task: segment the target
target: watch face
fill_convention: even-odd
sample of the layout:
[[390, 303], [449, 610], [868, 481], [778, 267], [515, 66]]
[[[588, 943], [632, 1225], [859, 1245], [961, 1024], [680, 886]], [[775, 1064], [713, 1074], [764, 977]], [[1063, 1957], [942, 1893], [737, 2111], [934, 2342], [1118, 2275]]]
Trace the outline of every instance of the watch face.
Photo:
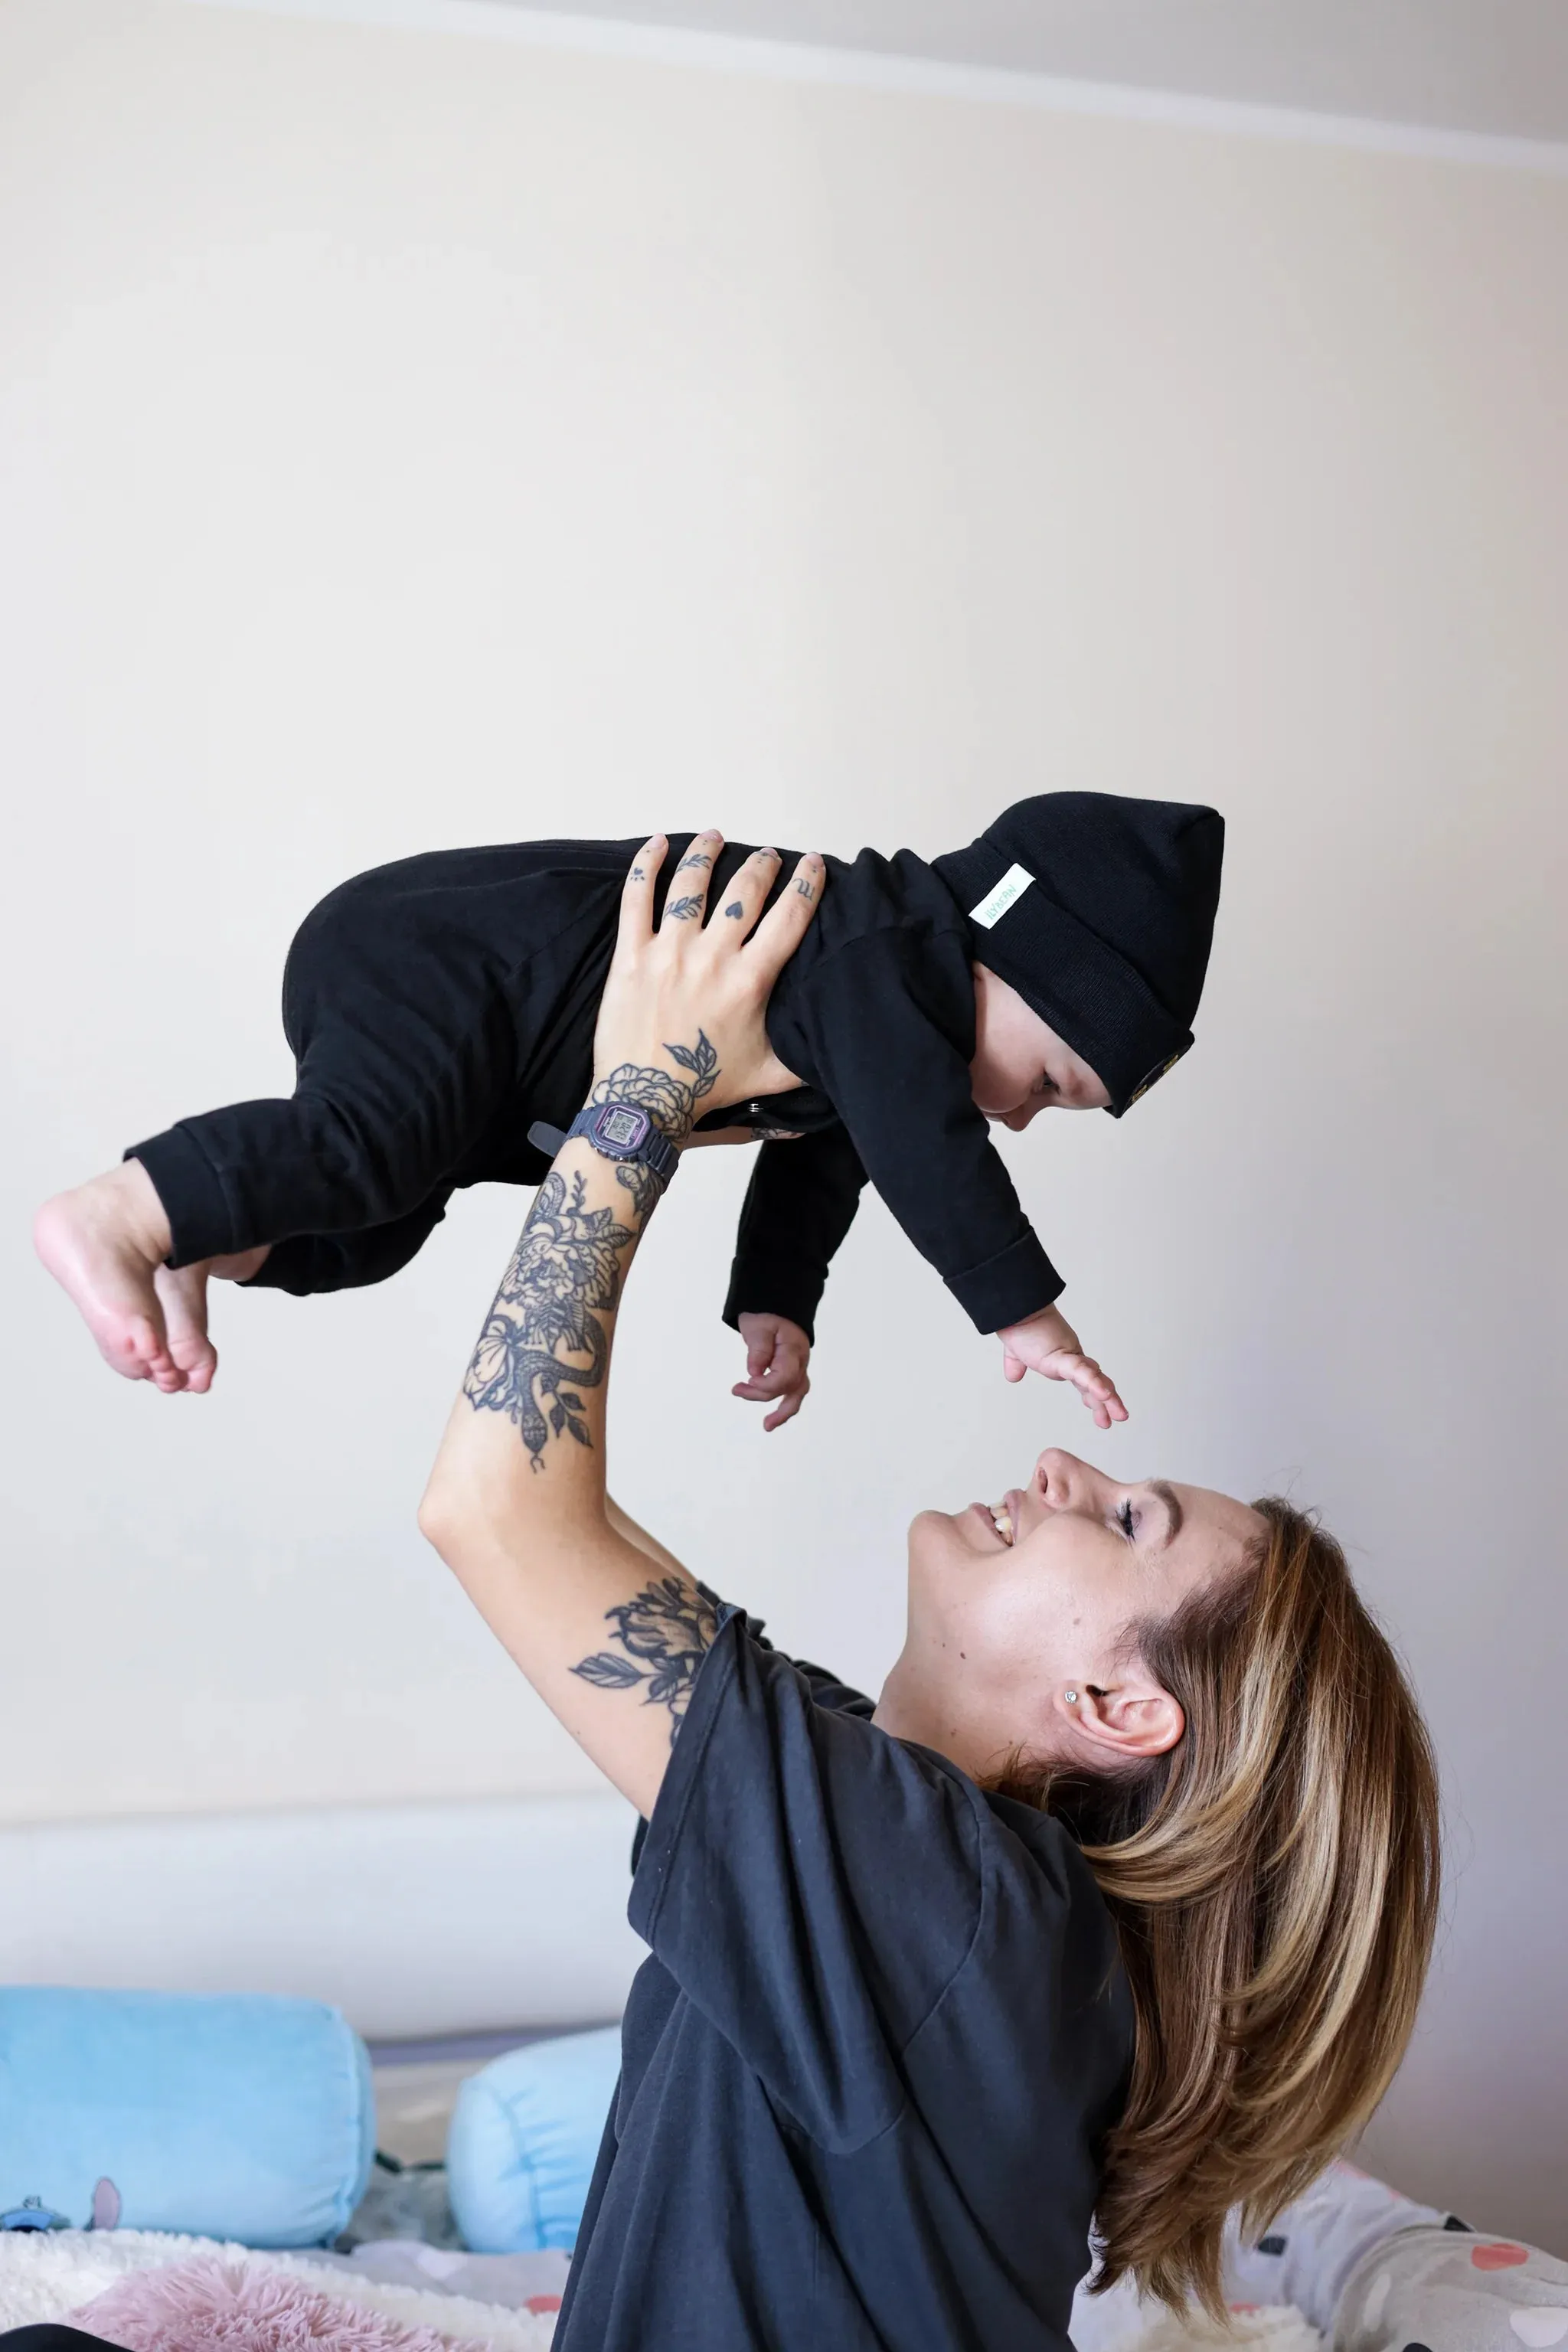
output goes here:
[[616, 1105], [602, 1111], [596, 1123], [596, 1133], [603, 1141], [620, 1149], [634, 1149], [643, 1141], [648, 1131], [650, 1122], [646, 1111]]

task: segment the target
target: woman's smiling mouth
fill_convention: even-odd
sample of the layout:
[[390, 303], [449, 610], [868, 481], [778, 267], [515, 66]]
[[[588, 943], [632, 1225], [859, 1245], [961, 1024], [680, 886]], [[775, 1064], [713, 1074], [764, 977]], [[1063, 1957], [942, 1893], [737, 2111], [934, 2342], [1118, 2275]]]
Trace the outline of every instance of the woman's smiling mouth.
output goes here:
[[977, 1502], [969, 1507], [985, 1527], [1005, 1545], [1011, 1547], [1016, 1538], [1016, 1526], [1014, 1506], [1016, 1490], [1012, 1490], [1001, 1503], [990, 1506]]

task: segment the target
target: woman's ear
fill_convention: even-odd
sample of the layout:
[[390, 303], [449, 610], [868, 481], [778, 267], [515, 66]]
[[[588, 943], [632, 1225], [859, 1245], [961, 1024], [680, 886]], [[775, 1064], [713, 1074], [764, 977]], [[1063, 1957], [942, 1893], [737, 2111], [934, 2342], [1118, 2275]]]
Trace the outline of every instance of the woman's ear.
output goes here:
[[1077, 1734], [1108, 1756], [1115, 1755], [1129, 1760], [1168, 1753], [1180, 1741], [1185, 1727], [1184, 1712], [1178, 1702], [1150, 1675], [1134, 1667], [1119, 1676], [1114, 1688], [1080, 1684], [1070, 1694], [1065, 1709]]

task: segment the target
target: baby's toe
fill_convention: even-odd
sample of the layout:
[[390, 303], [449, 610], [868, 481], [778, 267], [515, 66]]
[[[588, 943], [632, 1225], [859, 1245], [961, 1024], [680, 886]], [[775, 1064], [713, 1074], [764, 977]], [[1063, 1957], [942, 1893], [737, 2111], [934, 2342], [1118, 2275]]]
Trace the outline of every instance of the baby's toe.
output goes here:
[[184, 1385], [193, 1393], [205, 1393], [210, 1388], [217, 1365], [217, 1353], [210, 1340], [204, 1333], [186, 1346], [172, 1344], [171, 1352], [177, 1368], [184, 1374]]
[[204, 1265], [176, 1269], [160, 1269], [154, 1280], [165, 1318], [167, 1363], [177, 1376], [169, 1388], [204, 1394], [211, 1384], [217, 1362], [216, 1352], [208, 1336], [206, 1325], [206, 1274]]
[[120, 1359], [120, 1367], [132, 1378], [156, 1380], [172, 1368], [163, 1335], [150, 1318], [134, 1316], [121, 1319], [110, 1340], [113, 1354]]

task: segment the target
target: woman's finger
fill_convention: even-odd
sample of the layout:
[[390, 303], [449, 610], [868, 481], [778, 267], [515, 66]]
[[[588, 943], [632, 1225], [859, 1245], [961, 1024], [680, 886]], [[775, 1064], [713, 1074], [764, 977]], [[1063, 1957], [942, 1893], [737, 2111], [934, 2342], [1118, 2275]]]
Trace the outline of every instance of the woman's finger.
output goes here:
[[663, 912], [663, 923], [682, 922], [701, 926], [713, 864], [722, 844], [722, 836], [714, 829], [695, 835], [672, 875]]
[[657, 835], [649, 838], [632, 861], [624, 884], [620, 915], [619, 936], [622, 940], [651, 938], [654, 884], [668, 846], [666, 835]]
[[759, 923], [749, 943], [748, 953], [756, 960], [758, 976], [770, 986], [799, 945], [816, 912], [827, 875], [821, 856], [808, 852], [798, 862], [781, 896]]
[[780, 856], [777, 850], [770, 847], [754, 850], [726, 884], [721, 906], [716, 909], [712, 926], [716, 936], [729, 934], [728, 944], [734, 945], [749, 937], [779, 871]]

